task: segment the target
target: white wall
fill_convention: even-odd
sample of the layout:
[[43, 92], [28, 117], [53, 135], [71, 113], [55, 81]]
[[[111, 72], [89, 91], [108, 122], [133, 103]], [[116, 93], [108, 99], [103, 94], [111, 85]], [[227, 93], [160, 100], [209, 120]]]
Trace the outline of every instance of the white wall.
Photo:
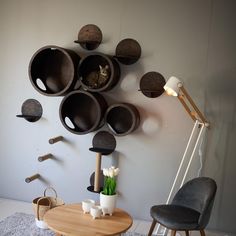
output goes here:
[[[210, 227], [221, 231], [236, 232], [234, 221], [235, 202], [234, 174], [235, 158], [235, 146], [233, 142], [235, 135], [235, 96], [233, 92], [235, 68], [235, 16], [234, 12], [236, 5], [234, 1], [206, 0], [195, 1], [191, 0], [168, 1], [154, 0], [131, 0], [127, 1], [103, 0], [98, 1], [86, 0], [41, 0], [0, 0], [0, 27], [1, 33], [0, 56], [0, 103], [1, 107], [0, 124], [0, 196], [29, 201], [43, 193], [44, 187], [50, 184], [56, 188], [60, 197], [67, 202], [78, 202], [85, 198], [99, 199], [97, 195], [85, 190], [89, 184], [89, 178], [95, 167], [95, 155], [88, 150], [95, 132], [87, 135], [76, 135], [69, 132], [63, 127], [59, 119], [59, 107], [62, 97], [49, 97], [41, 95], [32, 87], [27, 74], [29, 61], [34, 52], [42, 46], [52, 44], [72, 49], [78, 52], [85, 52], [74, 41], [80, 28], [85, 24], [93, 23], [99, 26], [103, 33], [104, 39], [97, 51], [113, 54], [119, 41], [128, 37], [136, 39], [142, 47], [142, 57], [136, 64], [129, 66], [121, 65], [122, 73], [120, 83], [112, 90], [103, 94], [109, 103], [118, 102], [130, 102], [137, 106], [141, 115], [141, 125], [137, 131], [125, 137], [116, 137], [117, 145], [116, 152], [102, 160], [102, 166], [107, 167], [116, 162], [121, 170], [118, 181], [119, 199], [118, 206], [124, 208], [135, 218], [150, 220], [149, 211], [151, 205], [165, 202], [192, 127], [192, 122], [176, 99], [163, 95], [155, 99], [146, 98], [138, 91], [140, 79], [144, 73], [151, 71], [160, 72], [167, 80], [172, 74], [180, 77], [196, 102], [206, 114], [212, 124], [208, 134], [208, 139], [204, 161], [204, 175], [216, 178], [219, 189]], [[43, 105], [43, 118], [34, 124], [15, 117], [20, 113], [22, 103], [29, 98], [37, 99]], [[37, 172], [41, 174], [45, 181], [35, 181], [29, 184], [24, 183], [25, 177]], [[37, 157], [50, 152], [57, 157], [57, 161], [48, 160], [43, 163], [37, 162]], [[64, 136], [67, 141], [52, 145], [48, 144], [48, 139], [58, 135]], [[197, 165], [195, 171], [199, 168], [199, 162], [193, 162]]]

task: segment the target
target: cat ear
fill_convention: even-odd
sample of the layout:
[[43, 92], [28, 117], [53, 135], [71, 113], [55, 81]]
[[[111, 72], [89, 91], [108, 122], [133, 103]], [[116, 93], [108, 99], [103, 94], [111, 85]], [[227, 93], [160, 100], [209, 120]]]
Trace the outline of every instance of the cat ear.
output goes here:
[[103, 69], [101, 65], [99, 65], [100, 71]]

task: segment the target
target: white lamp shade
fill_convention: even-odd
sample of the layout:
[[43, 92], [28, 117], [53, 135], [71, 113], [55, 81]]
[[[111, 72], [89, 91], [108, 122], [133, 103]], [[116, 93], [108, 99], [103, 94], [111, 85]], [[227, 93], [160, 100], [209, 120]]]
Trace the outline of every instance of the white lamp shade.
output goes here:
[[172, 77], [171, 76], [165, 85], [164, 88], [167, 94], [173, 96], [178, 96], [179, 91], [179, 87], [183, 86], [182, 85], [181, 81], [177, 78], [173, 76]]

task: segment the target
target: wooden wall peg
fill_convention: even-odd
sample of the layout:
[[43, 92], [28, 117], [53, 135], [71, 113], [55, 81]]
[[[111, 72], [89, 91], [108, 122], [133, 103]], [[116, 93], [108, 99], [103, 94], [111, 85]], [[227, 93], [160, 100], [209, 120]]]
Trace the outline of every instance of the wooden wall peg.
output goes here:
[[41, 162], [42, 162], [48, 159], [52, 158], [53, 155], [50, 153], [42, 156], [40, 156], [38, 157], [38, 161]]
[[28, 183], [29, 183], [36, 179], [40, 178], [40, 174], [37, 173], [37, 174], [30, 176], [25, 178], [25, 182]]
[[55, 143], [63, 140], [63, 136], [56, 136], [58, 137], [54, 137], [50, 139], [49, 138], [49, 143], [52, 144], [54, 144]]

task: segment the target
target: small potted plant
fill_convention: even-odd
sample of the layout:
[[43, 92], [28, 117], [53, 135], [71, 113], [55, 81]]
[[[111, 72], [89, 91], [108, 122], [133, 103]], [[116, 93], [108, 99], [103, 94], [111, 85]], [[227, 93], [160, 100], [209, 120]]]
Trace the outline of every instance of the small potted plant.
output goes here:
[[103, 169], [104, 181], [104, 185], [103, 190], [100, 194], [100, 204], [102, 208], [103, 212], [103, 214], [107, 214], [112, 215], [113, 212], [116, 206], [117, 193], [116, 192], [116, 176], [117, 176], [119, 172], [119, 168], [115, 168], [113, 165], [112, 167]]

